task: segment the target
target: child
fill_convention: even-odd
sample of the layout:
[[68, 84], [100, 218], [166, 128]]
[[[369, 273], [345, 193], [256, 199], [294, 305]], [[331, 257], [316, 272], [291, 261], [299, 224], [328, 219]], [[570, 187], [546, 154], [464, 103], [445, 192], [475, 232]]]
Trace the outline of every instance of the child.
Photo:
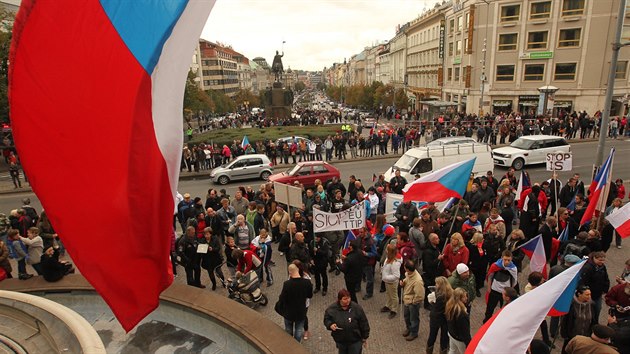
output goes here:
[[261, 227], [260, 231], [260, 235], [253, 239], [252, 245], [256, 247], [256, 253], [262, 261], [263, 266], [261, 271], [261, 276], [263, 269], [266, 274], [267, 286], [271, 286], [273, 283], [273, 278], [271, 270], [271, 262], [272, 254], [271, 239], [268, 235], [267, 230]]
[[233, 237], [229, 236], [226, 239], [225, 251], [226, 261], [226, 265], [228, 269], [230, 276], [230, 277], [234, 277], [236, 272], [236, 268], [238, 261], [232, 257], [233, 250], [237, 248]]
[[10, 251], [12, 258], [16, 259], [18, 266], [18, 275], [20, 280], [30, 279], [34, 275], [26, 273], [26, 260], [28, 256], [27, 251], [25, 246], [20, 239], [19, 235], [19, 231], [16, 229], [10, 229], [8, 232], [8, 238], [10, 247]]
[[20, 240], [28, 247], [28, 254], [27, 263], [31, 265], [34, 268], [38, 275], [42, 275], [41, 260], [43, 252], [43, 240], [39, 234], [39, 229], [36, 227], [30, 227], [27, 231], [27, 238], [21, 237], [20, 236]]

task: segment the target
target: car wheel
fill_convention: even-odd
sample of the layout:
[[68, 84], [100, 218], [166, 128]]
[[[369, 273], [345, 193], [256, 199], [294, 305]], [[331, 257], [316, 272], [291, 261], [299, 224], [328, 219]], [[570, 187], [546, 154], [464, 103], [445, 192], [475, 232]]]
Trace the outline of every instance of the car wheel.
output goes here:
[[512, 166], [515, 170], [521, 170], [524, 166], [524, 161], [522, 158], [518, 158], [513, 161]]
[[264, 180], [268, 180], [268, 179], [271, 174], [269, 171], [263, 171], [261, 174], [261, 178]]
[[229, 178], [227, 176], [223, 175], [218, 178], [218, 183], [222, 185], [225, 185], [229, 183]]

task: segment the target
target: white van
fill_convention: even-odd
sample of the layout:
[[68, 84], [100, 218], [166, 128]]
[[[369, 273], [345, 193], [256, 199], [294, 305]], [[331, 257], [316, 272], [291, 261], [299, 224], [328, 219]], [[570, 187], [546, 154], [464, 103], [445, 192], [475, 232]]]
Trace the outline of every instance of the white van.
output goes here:
[[460, 144], [437, 146], [425, 146], [410, 149], [391, 167], [384, 173], [385, 179], [387, 182], [395, 175], [394, 170], [400, 170], [402, 176], [409, 182], [414, 181], [417, 174], [421, 176], [455, 163], [477, 157], [473, 169], [473, 173], [477, 175], [484, 175], [488, 171], [493, 171], [494, 167], [491, 148], [488, 144], [473, 143], [468, 144]]

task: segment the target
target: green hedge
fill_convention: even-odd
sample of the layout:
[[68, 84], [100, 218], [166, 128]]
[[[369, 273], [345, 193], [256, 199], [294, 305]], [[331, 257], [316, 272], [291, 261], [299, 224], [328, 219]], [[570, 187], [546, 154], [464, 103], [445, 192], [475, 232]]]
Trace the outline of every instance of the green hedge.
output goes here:
[[341, 131], [341, 125], [318, 125], [310, 126], [276, 126], [262, 129], [256, 128], [246, 128], [242, 129], [234, 128], [213, 130], [199, 134], [195, 134], [189, 144], [212, 143], [221, 145], [226, 144], [230, 144], [235, 140], [241, 141], [246, 134], [250, 143], [255, 144], [257, 141], [270, 139], [275, 142], [279, 138], [290, 136], [300, 136], [313, 139], [319, 136], [322, 140], [329, 135], [333, 135]]

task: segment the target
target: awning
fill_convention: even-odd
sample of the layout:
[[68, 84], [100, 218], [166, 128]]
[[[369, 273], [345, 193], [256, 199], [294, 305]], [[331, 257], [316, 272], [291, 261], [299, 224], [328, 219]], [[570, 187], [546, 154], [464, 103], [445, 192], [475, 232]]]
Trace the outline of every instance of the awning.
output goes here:
[[513, 102], [511, 101], [493, 101], [493, 103], [492, 105], [496, 107], [507, 107], [511, 106]]
[[524, 102], [522, 101], [518, 103], [523, 106], [529, 106], [531, 107], [538, 106], [538, 103], [536, 102], [526, 101]]
[[555, 101], [554, 104], [554, 108], [569, 108], [573, 105], [571, 101]]
[[435, 100], [437, 101], [421, 101], [418, 103], [432, 107], [454, 107], [458, 106], [458, 103], [456, 102], [443, 101], [439, 101]]

